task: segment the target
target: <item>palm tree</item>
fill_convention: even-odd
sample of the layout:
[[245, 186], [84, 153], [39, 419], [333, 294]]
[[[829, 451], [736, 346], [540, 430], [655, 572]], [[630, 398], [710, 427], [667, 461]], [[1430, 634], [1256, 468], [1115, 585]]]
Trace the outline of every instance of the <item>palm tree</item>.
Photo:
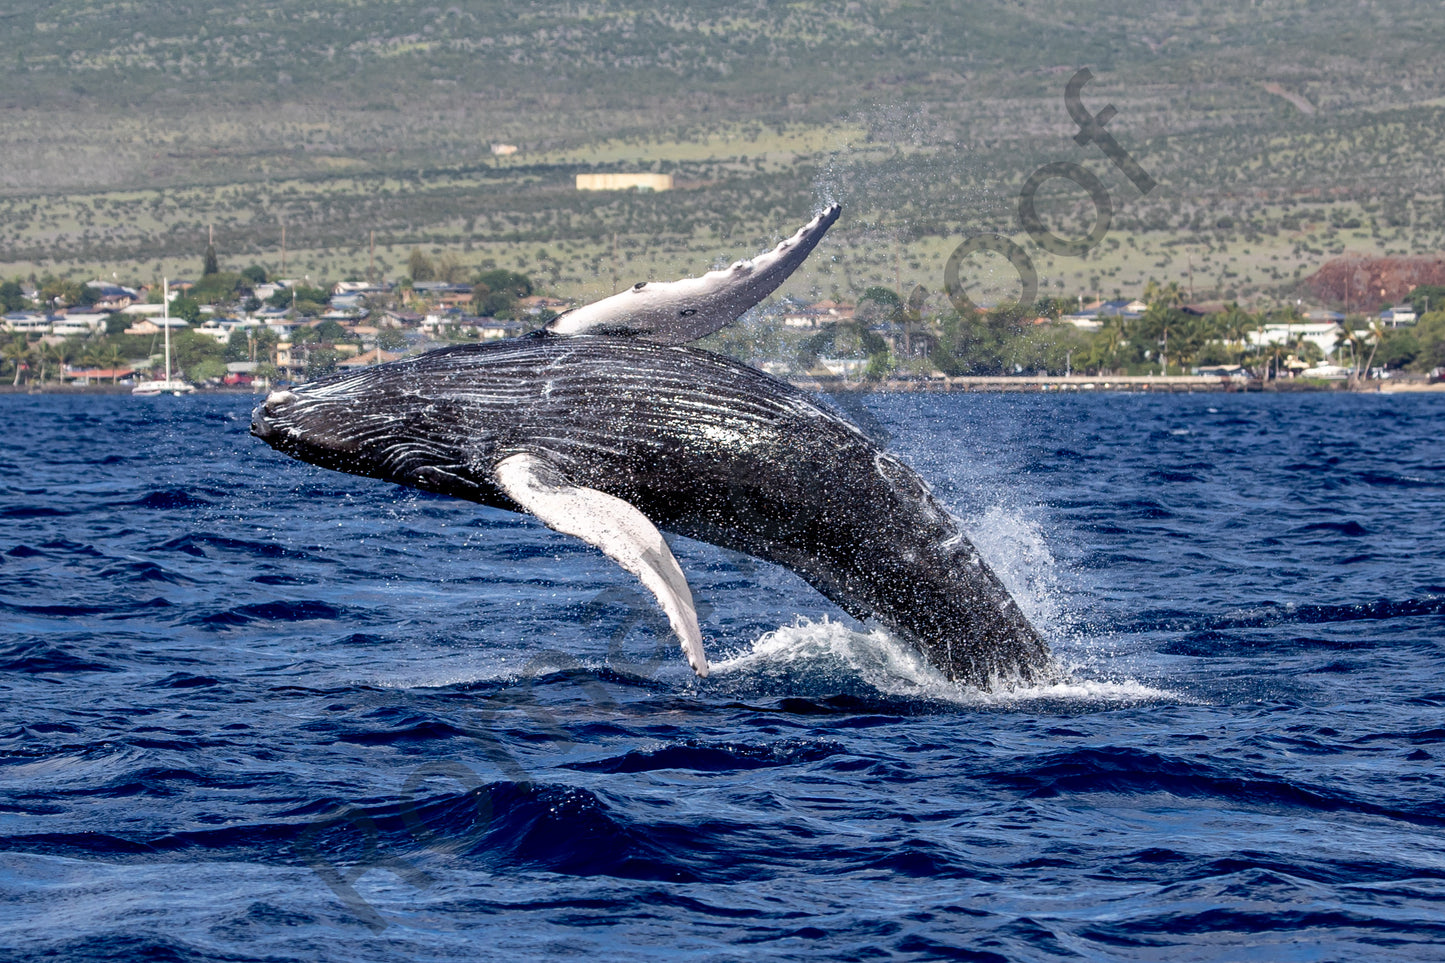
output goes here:
[[1359, 373], [1359, 350], [1362, 340], [1360, 332], [1349, 327], [1347, 323], [1343, 323], [1340, 330], [1336, 334], [1335, 351], [1337, 355], [1339, 348], [1347, 344], [1351, 347], [1351, 371], [1349, 377], [1349, 384], [1353, 386], [1358, 381]]
[[1158, 345], [1162, 339], [1164, 347], [1160, 353], [1161, 367], [1161, 374], [1167, 374], [1167, 356], [1168, 330], [1170, 319], [1170, 309], [1162, 297], [1149, 305], [1136, 324], [1142, 341]]
[[66, 340], [53, 343], [46, 341], [40, 341], [39, 351], [40, 357], [40, 383], [45, 379], [45, 362], [51, 360], [55, 361], [55, 373], [59, 380], [65, 380], [65, 366], [75, 360], [79, 353], [79, 345], [76, 341]]
[[116, 384], [118, 380], [118, 370], [123, 359], [123, 354], [118, 346], [108, 342], [102, 353], [104, 363], [102, 367], [108, 367], [112, 374], [112, 385]]
[[1377, 317], [1371, 320], [1369, 331], [1371, 343], [1369, 358], [1365, 365], [1365, 377], [1368, 378], [1373, 365], [1373, 360], [1378, 349], [1387, 337], [1387, 329], [1382, 320]]
[[27, 339], [22, 335], [15, 335], [0, 351], [6, 361], [14, 366], [14, 378], [11, 386], [18, 386], [21, 371], [30, 357], [31, 351]]
[[1122, 314], [1115, 316], [1108, 321], [1103, 331], [1108, 349], [1108, 359], [1111, 370], [1118, 367], [1118, 355], [1126, 340], [1126, 321]]
[[1177, 308], [1182, 306], [1185, 302], [1185, 298], [1184, 293], [1177, 282], [1172, 281], [1162, 289], [1158, 298], [1169, 308]]
[[104, 367], [104, 362], [103, 345], [92, 343], [85, 346], [80, 355], [80, 363], [89, 368], [100, 368]]
[[78, 346], [70, 340], [66, 340], [56, 343], [50, 344], [48, 350], [51, 358], [55, 359], [58, 379], [63, 382], [65, 366], [76, 359], [78, 352]]
[[1227, 342], [1235, 351], [1238, 358], [1242, 360], [1244, 352], [1244, 344], [1247, 333], [1254, 324], [1254, 319], [1235, 302], [1231, 302], [1220, 318], [1220, 325]]

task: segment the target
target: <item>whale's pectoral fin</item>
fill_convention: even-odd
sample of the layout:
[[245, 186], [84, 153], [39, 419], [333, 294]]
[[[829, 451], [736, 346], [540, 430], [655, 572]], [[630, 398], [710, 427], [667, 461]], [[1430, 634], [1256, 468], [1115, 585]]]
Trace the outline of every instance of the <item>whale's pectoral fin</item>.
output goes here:
[[658, 528], [630, 503], [601, 491], [573, 484], [552, 462], [537, 454], [519, 453], [503, 458], [493, 469], [498, 484], [513, 501], [554, 530], [580, 538], [595, 547], [637, 577], [656, 596], [679, 640], [686, 659], [699, 677], [707, 677], [709, 669], [693, 602], [687, 581]]
[[623, 292], [560, 315], [545, 326], [554, 335], [604, 334], [637, 337], [660, 344], [679, 345], [695, 341], [731, 323], [777, 288], [806, 258], [840, 214], [840, 206], [834, 203], [769, 252], [699, 277], [667, 282], [641, 282]]

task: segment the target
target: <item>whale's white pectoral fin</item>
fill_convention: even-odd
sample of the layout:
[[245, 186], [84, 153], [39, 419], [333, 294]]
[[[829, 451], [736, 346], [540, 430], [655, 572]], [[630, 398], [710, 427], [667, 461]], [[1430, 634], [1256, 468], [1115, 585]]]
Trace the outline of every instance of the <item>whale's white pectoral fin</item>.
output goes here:
[[709, 670], [692, 597], [685, 577], [658, 528], [630, 503], [598, 490], [575, 485], [549, 461], [538, 455], [520, 452], [500, 460], [494, 468], [495, 479], [512, 500], [554, 530], [579, 538], [595, 547], [637, 577], [656, 596], [680, 642], [686, 658], [698, 676], [707, 677]]
[[777, 288], [802, 263], [839, 216], [840, 206], [832, 203], [792, 236], [767, 253], [697, 277], [668, 282], [641, 282], [623, 292], [559, 315], [545, 326], [554, 335], [604, 334], [637, 337], [662, 344], [677, 345], [693, 342], [731, 323]]

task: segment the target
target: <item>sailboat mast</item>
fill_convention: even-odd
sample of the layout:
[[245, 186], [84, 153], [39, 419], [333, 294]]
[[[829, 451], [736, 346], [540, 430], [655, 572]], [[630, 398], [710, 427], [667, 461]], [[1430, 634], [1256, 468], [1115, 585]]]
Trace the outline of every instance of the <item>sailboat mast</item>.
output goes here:
[[169, 311], [168, 279], [163, 277], [163, 321], [164, 329], [165, 373], [164, 380], [168, 388], [171, 380], [171, 371]]

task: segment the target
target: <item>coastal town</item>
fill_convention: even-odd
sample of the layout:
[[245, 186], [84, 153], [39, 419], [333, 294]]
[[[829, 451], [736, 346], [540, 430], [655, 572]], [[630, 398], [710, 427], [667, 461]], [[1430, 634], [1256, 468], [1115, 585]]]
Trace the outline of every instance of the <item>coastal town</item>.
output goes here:
[[[1380, 310], [1353, 314], [1301, 302], [1251, 311], [1235, 303], [1190, 301], [1179, 285], [1150, 283], [1139, 297], [1104, 300], [1046, 298], [1024, 309], [1011, 305], [958, 311], [944, 293], [871, 286], [854, 300], [779, 298], [757, 309], [749, 323], [706, 344], [781, 377], [848, 388], [1029, 390], [1055, 387], [1131, 389], [1313, 387], [1389, 388], [1440, 382], [1445, 355], [1445, 288], [1418, 285]], [[222, 272], [209, 245], [198, 277], [132, 285], [102, 280], [35, 279], [0, 282], [0, 375], [12, 390], [91, 389], [154, 393], [158, 388], [257, 390], [398, 359], [443, 345], [511, 338], [539, 327], [575, 304], [542, 292], [528, 275], [499, 268], [469, 274], [414, 249], [401, 280], [274, 278], [261, 266]]]

